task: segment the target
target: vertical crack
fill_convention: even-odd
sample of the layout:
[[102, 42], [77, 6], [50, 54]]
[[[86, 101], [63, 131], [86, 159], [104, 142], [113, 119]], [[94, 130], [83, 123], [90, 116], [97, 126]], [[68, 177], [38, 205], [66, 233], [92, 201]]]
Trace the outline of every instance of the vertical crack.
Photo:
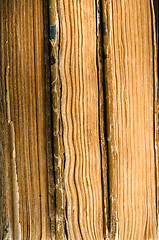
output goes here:
[[49, 41], [49, 31], [50, 21], [49, 16], [50, 18], [49, 11], [49, 2], [48, 0], [44, 0], [43, 4], [43, 8], [44, 34], [44, 45], [45, 67], [45, 86], [46, 84], [45, 93], [45, 105], [46, 125], [45, 123], [46, 136], [45, 134], [47, 145], [46, 143], [47, 159], [47, 173], [48, 201], [48, 209], [50, 220], [51, 236], [54, 240], [55, 237], [56, 229], [56, 222], [55, 224], [56, 218], [56, 197], [55, 176], [55, 166], [54, 162], [53, 143], [53, 110], [52, 106], [53, 106], [52, 98], [51, 73], [51, 44]]
[[153, 86], [153, 111], [154, 131], [154, 161], [155, 169], [156, 193], [156, 216], [157, 224], [159, 224], [159, 199], [159, 195], [158, 197], [159, 192], [158, 181], [159, 181], [158, 176], [159, 178], [158, 159], [158, 141], [159, 137], [158, 126], [159, 122], [158, 109], [159, 104], [158, 91], [159, 86], [158, 77], [158, 45], [157, 47], [158, 41], [158, 1], [154, 0], [150, 0], [151, 21], [152, 35], [152, 48], [153, 54], [152, 52], [153, 60], [152, 62], [153, 66], [152, 65], [153, 73], [153, 79], [154, 77]]
[[104, 59], [105, 61], [104, 45], [103, 38], [105, 34], [105, 22], [103, 22], [103, 5], [101, 0], [96, 1], [96, 20], [97, 42], [97, 62], [98, 82], [99, 104], [99, 137], [101, 156], [101, 176], [102, 188], [103, 220], [103, 227], [104, 239], [107, 239], [110, 231], [110, 198], [109, 199], [110, 193], [109, 170], [109, 156], [108, 152], [107, 131], [107, 110], [106, 95], [105, 76]]

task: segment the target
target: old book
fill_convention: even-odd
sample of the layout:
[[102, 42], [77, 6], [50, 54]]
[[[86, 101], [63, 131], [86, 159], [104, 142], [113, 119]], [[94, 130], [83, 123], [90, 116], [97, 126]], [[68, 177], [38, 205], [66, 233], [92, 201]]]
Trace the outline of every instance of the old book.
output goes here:
[[26, 0], [1, 1], [0, 12], [0, 239], [29, 239], [33, 240], [92, 239], [97, 240], [116, 239], [158, 239], [158, 192], [158, 117], [157, 90], [158, 86], [157, 65], [158, 17], [158, 1], [118, 0], [87, 1], [51, 0]]

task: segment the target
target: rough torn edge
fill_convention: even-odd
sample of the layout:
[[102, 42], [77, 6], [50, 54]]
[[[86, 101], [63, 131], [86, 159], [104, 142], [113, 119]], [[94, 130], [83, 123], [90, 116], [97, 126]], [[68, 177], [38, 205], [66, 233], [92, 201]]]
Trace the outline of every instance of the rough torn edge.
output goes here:
[[[11, 235], [13, 235], [12, 239], [20, 240], [21, 238], [21, 228], [19, 210], [19, 189], [17, 176], [16, 161], [16, 157], [15, 140], [15, 136], [14, 125], [12, 121], [11, 122], [10, 104], [9, 85], [9, 66], [8, 64], [6, 71], [6, 88], [7, 94], [6, 98], [7, 112], [7, 118], [9, 129], [9, 141], [11, 145], [10, 146], [11, 150], [10, 154], [11, 162], [11, 169], [12, 177], [11, 175], [12, 181], [12, 189], [13, 193], [12, 197], [13, 203], [13, 228], [11, 231]], [[11, 219], [8, 220], [11, 221]]]
[[[52, 105], [53, 113], [53, 114], [57, 114], [57, 125], [56, 133], [58, 137], [57, 147], [58, 149], [58, 155], [54, 154], [53, 153], [53, 158], [59, 159], [55, 167], [55, 169], [57, 165], [58, 169], [60, 169], [60, 177], [58, 180], [58, 188], [60, 192], [61, 190], [62, 203], [62, 207], [61, 205], [62, 210], [62, 214], [60, 216], [56, 215], [55, 218], [55, 225], [56, 231], [52, 235], [52, 239], [56, 239], [60, 232], [61, 237], [60, 235], [61, 240], [68, 239], [67, 236], [66, 221], [67, 223], [65, 211], [66, 205], [65, 201], [66, 201], [64, 181], [64, 159], [62, 137], [62, 133], [61, 112], [61, 105], [60, 101], [61, 97], [61, 82], [59, 68], [59, 62], [60, 40], [60, 9], [59, 4], [60, 4], [58, 0], [52, 1], [50, 0], [49, 5], [49, 7], [53, 7], [55, 9], [56, 19], [56, 24], [55, 22], [56, 28], [56, 36], [54, 40], [49, 40], [51, 45], [54, 50], [56, 61], [56, 77], [54, 81], [54, 82], [51, 82], [51, 86], [56, 82], [56, 88], [54, 92], [52, 89], [52, 94], [56, 93], [57, 97], [57, 109], [54, 109]], [[61, 232], [59, 231], [58, 226], [62, 227], [61, 228]], [[56, 193], [56, 189], [57, 185], [56, 183], [55, 190], [55, 195]], [[51, 74], [52, 76], [52, 71]], [[53, 95], [52, 98], [53, 100]]]

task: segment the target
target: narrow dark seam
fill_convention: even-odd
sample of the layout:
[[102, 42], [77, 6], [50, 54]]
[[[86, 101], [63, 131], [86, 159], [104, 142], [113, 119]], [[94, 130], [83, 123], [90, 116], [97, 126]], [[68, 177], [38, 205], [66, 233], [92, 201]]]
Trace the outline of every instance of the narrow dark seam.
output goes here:
[[[154, 69], [155, 65], [155, 61], [154, 57], [153, 58], [152, 64], [153, 72], [153, 125], [154, 127], [153, 132], [154, 148], [154, 157], [155, 173], [155, 188], [156, 204], [156, 219], [158, 219], [158, 199], [157, 194], [158, 196], [157, 181], [158, 183], [157, 174], [157, 167], [156, 169], [157, 163], [156, 155], [155, 144], [155, 134], [156, 130], [155, 125], [155, 111], [157, 102], [156, 104], [155, 102], [156, 98], [155, 93], [156, 92], [155, 87], [155, 73]], [[151, 21], [152, 37], [152, 56], [153, 56], [155, 55], [154, 44], [156, 40], [154, 38], [154, 30], [153, 13], [152, 4], [151, 0], [150, 1], [150, 7]], [[157, 48], [157, 80], [158, 78], [158, 62], [159, 58], [158, 51], [158, 45]], [[155, 8], [154, 10], [154, 15], [155, 13]], [[156, 27], [155, 28], [156, 30]], [[159, 88], [159, 85], [158, 86]]]
[[[106, 220], [107, 222], [107, 227], [109, 232], [110, 232], [111, 220], [111, 210], [110, 191], [110, 187], [109, 164], [109, 160], [108, 143], [107, 138], [108, 134], [107, 125], [108, 122], [107, 117], [107, 111], [106, 92], [106, 81], [105, 83], [106, 77], [105, 61], [104, 42], [104, 38], [105, 24], [103, 21], [103, 17], [104, 7], [102, 1], [103, 0], [99, 0], [100, 10], [101, 8], [100, 15], [100, 25], [101, 40], [102, 58], [102, 70], [103, 74], [102, 79], [103, 93], [102, 91], [103, 97], [103, 109], [104, 127], [104, 136], [106, 147], [106, 151], [107, 171], [106, 175], [107, 177], [106, 182], [107, 180], [107, 190], [108, 196], [104, 196], [104, 183], [105, 179], [103, 178], [103, 174], [101, 171], [103, 194], [103, 204], [104, 202], [104, 198], [108, 197], [107, 198], [108, 200], [107, 204], [108, 204], [106, 211], [107, 209], [107, 217], [108, 218], [104, 219], [106, 225]], [[100, 122], [99, 124], [99, 134], [100, 132]], [[100, 146], [101, 148], [101, 144], [100, 142]], [[101, 159], [101, 163], [102, 165], [102, 161]], [[100, 101], [99, 99], [99, 103], [100, 104]], [[99, 83], [99, 78], [98, 81]], [[100, 141], [101, 143], [101, 138]], [[100, 99], [100, 97], [98, 98]], [[99, 107], [101, 106], [99, 105]], [[100, 113], [98, 114], [100, 115]], [[100, 116], [99, 117], [100, 120]]]
[[[27, 239], [29, 240], [30, 238], [30, 221], [27, 221]], [[28, 212], [27, 215], [29, 216]]]
[[[100, 103], [101, 99], [100, 98], [100, 94], [104, 94], [105, 93], [100, 93], [99, 81], [101, 81], [101, 79], [99, 79], [99, 49], [98, 45], [99, 43], [98, 34], [98, 30], [99, 28], [99, 33], [103, 34], [102, 31], [101, 27], [102, 26], [98, 25], [98, 8], [97, 4], [98, 4], [95, 0], [96, 8], [96, 62], [97, 72], [98, 90], [98, 122], [99, 140], [100, 153], [101, 159], [101, 176], [102, 194], [102, 199], [103, 217], [103, 229], [104, 239], [105, 237], [105, 229], [106, 221], [104, 212], [104, 187], [103, 170], [103, 163], [102, 154], [101, 137], [101, 133], [100, 118], [101, 114], [100, 109]], [[100, 13], [100, 19], [101, 17], [101, 11]], [[98, 0], [99, 4], [101, 3]], [[100, 23], [101, 25], [101, 20]]]
[[[68, 217], [67, 214], [67, 199], [65, 195], [65, 204], [64, 208], [66, 219], [64, 219], [64, 228], [65, 232], [64, 233], [66, 237], [66, 239], [69, 239], [68, 235], [68, 231], [67, 227], [68, 229], [67, 222]], [[65, 194], [66, 194], [66, 193], [65, 192]]]
[[[47, 0], [45, 0], [43, 4], [43, 21], [44, 27], [44, 54], [45, 62], [44, 60], [45, 75], [45, 83], [48, 84], [49, 88], [50, 100], [49, 98], [50, 104], [50, 113], [51, 111], [50, 118], [51, 116], [49, 127], [50, 125], [51, 131], [51, 151], [53, 171], [52, 170], [54, 185], [54, 191], [53, 195], [54, 205], [54, 212], [55, 210], [54, 217], [54, 230], [53, 234], [56, 234], [56, 195], [55, 176], [55, 170], [54, 157], [53, 138], [53, 113], [52, 104], [53, 106], [52, 98], [52, 94], [51, 75], [51, 47], [49, 43], [49, 28], [50, 24], [49, 19], [49, 1]], [[47, 73], [46, 65], [48, 65], [48, 73], [49, 83], [46, 82], [47, 80], [47, 76], [46, 71]], [[45, 50], [45, 45], [48, 45], [48, 51]], [[47, 185], [49, 188], [49, 181], [47, 177]], [[46, 123], [45, 125], [45, 133], [47, 133], [46, 129], [47, 125]], [[48, 157], [46, 153], [46, 159], [48, 162]], [[46, 104], [48, 103], [45, 103], [45, 111], [47, 107]], [[45, 90], [45, 98], [47, 93]], [[48, 60], [46, 59], [48, 56]]]

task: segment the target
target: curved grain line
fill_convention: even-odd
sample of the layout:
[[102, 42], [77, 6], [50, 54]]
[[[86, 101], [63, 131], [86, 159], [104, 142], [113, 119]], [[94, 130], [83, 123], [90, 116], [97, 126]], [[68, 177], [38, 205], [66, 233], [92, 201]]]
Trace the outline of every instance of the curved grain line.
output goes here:
[[[85, 124], [85, 107], [84, 109], [85, 103], [84, 105], [85, 99], [85, 85], [83, 81], [81, 80], [84, 80], [84, 70], [83, 64], [84, 66], [83, 55], [83, 24], [82, 17], [81, 12], [82, 14], [82, 8], [80, 0], [79, 2], [79, 13], [81, 38], [79, 39], [81, 39], [80, 43], [81, 43], [79, 59], [80, 65], [80, 77], [81, 93], [81, 101], [80, 101], [82, 104], [81, 118], [81, 133], [82, 139], [81, 137], [83, 156], [83, 167], [82, 176], [84, 176], [83, 180], [84, 184], [85, 191], [86, 195], [87, 207], [89, 207], [90, 197], [89, 199], [90, 194], [89, 189], [85, 180], [87, 178], [86, 171], [86, 163], [88, 160], [87, 156], [86, 155], [86, 147], [85, 130], [84, 128]], [[86, 217], [87, 225], [91, 239], [93, 235], [93, 234], [87, 214], [89, 213], [86, 213]]]
[[[81, 147], [82, 147], [81, 136], [81, 131], [79, 131], [81, 120], [80, 116], [81, 114], [76, 114], [78, 113], [76, 112], [80, 112], [81, 92], [80, 82], [79, 59], [79, 50], [81, 46], [79, 45], [80, 31], [79, 26], [80, 22], [78, 20], [78, 7], [76, 3], [76, 1], [74, 1], [74, 5], [72, 0], [73, 10], [73, 14], [74, 18], [73, 19], [73, 29], [75, 29], [76, 33], [74, 37], [76, 42], [74, 50], [75, 55], [75, 81], [74, 92], [74, 96], [76, 96], [75, 94], [76, 90], [78, 93], [78, 97], [75, 98], [75, 107], [74, 109], [75, 113], [75, 117], [78, 121], [78, 126], [77, 124], [77, 120], [76, 121], [77, 128], [77, 132], [78, 134], [79, 132], [79, 138], [77, 134], [77, 139], [75, 136], [74, 142], [76, 138], [77, 144], [77, 155], [78, 157], [77, 162], [79, 162], [79, 164], [75, 166], [75, 176], [77, 176], [77, 180], [76, 181], [78, 185], [77, 187], [77, 191], [79, 200], [79, 204], [81, 202], [79, 205], [79, 214], [78, 218], [79, 224], [81, 231], [81, 235], [83, 236], [82, 232], [84, 232], [84, 236], [83, 239], [89, 237], [87, 236], [88, 232], [84, 229], [87, 228], [86, 224], [86, 220], [85, 211], [82, 211], [82, 203], [85, 207], [85, 200], [83, 204], [83, 198], [85, 199], [86, 193], [84, 186], [83, 178], [82, 173], [81, 177], [79, 176], [82, 171], [83, 167], [83, 163], [84, 159], [83, 154]], [[77, 48], [77, 54], [75, 53]], [[76, 11], [75, 13], [75, 9], [77, 9]], [[78, 118], [78, 115], [79, 115], [79, 120]]]
[[[66, 54], [68, 46], [67, 45], [67, 41], [68, 39], [66, 37], [66, 41], [63, 41], [63, 45], [62, 45], [64, 49], [63, 52], [64, 52], [62, 55], [62, 49], [61, 52], [61, 56], [65, 56], [63, 58], [64, 78], [65, 82], [67, 78], [66, 64], [64, 63], [68, 62], [66, 60]], [[65, 154], [66, 160], [65, 158], [66, 163], [65, 163], [64, 180], [66, 185], [66, 189], [68, 188], [69, 195], [71, 195], [70, 191], [70, 187], [67, 175], [69, 175], [68, 170], [66, 173], [66, 169], [70, 170], [70, 164], [68, 160], [67, 162], [67, 156], [65, 152]], [[70, 157], [70, 149], [68, 135], [68, 120], [67, 115], [68, 114], [63, 114], [62, 118], [64, 119], [65, 125], [64, 124], [65, 128], [64, 135], [66, 130], [66, 133], [67, 139], [66, 143], [64, 143], [64, 149], [66, 144], [66, 148], [68, 149], [69, 155]], [[66, 20], [65, 7], [64, 0], [62, 4], [63, 8], [65, 21], [61, 21], [61, 28], [63, 31], [61, 31], [61, 36], [62, 34], [61, 41], [64, 39], [63, 36], [64, 29], [66, 29], [66, 32], [68, 32], [67, 22]], [[67, 94], [65, 95], [66, 99], [66, 104], [64, 105], [65, 109], [64, 112], [66, 113], [67, 111], [68, 96]], [[68, 91], [67, 84], [65, 84], [66, 90], [66, 94]], [[61, 102], [63, 102], [62, 100], [63, 96], [62, 95], [64, 94], [61, 94]], [[68, 210], [68, 203], [67, 205], [67, 212]], [[72, 203], [72, 197], [71, 199], [71, 205]], [[66, 191], [66, 195], [67, 197], [67, 193]], [[69, 226], [69, 222], [68, 220], [68, 224]], [[67, 198], [66, 201], [68, 201]], [[61, 110], [63, 111], [62, 108]], [[70, 233], [70, 228], [69, 231]], [[65, 26], [64, 25], [65, 22]], [[62, 27], [63, 25], [64, 27]], [[62, 63], [62, 60], [61, 61]], [[63, 88], [62, 89], [63, 91]], [[65, 142], [65, 139], [64, 140]]]
[[[67, 140], [66, 140], [65, 144], [68, 144], [68, 149], [69, 155], [71, 159], [71, 149], [74, 149], [70, 147], [70, 143], [68, 138], [70, 134], [69, 135], [70, 129], [68, 126], [69, 122], [68, 119], [69, 114], [67, 114], [68, 110], [69, 100], [68, 96], [67, 95], [67, 91], [69, 94], [68, 88], [67, 81], [66, 82], [66, 98], [65, 113], [67, 113], [62, 115], [65, 115], [62, 117], [64, 117], [66, 122], [66, 132], [69, 132], [66, 135]], [[68, 195], [66, 191], [67, 197], [71, 196], [71, 204], [67, 204], [72, 206], [71, 207], [72, 209], [73, 203], [73, 197], [72, 187], [70, 185], [70, 181], [69, 177], [67, 177], [68, 174], [69, 176], [71, 171], [70, 164], [69, 158], [67, 161], [67, 155], [66, 158], [66, 165], [69, 164], [67, 168], [66, 169], [68, 169], [67, 173], [65, 169], [66, 174], [65, 178], [66, 184], [67, 185], [68, 183], [68, 191], [71, 193], [69, 194]], [[67, 63], [66, 59], [67, 55], [69, 56], [69, 52], [71, 48], [68, 47], [70, 45], [71, 47], [71, 41], [69, 41], [68, 42], [69, 45], [67, 47], [67, 43], [66, 45], [64, 57], [65, 57], [64, 62], [64, 75], [66, 80], [67, 80], [67, 75], [66, 65], [65, 64]], [[73, 230], [73, 234], [75, 237], [76, 233], [73, 227], [70, 229], [68, 229], [72, 232]], [[65, 11], [66, 7], [65, 8], [64, 0], [63, 2], [64, 16], [67, 16]], [[66, 29], [67, 33], [69, 33], [67, 26], [67, 22], [65, 17]], [[72, 222], [68, 221], [68, 223], [72, 225]], [[70, 72], [68, 72], [68, 75], [70, 75]], [[70, 39], [67, 40], [70, 40], [71, 38], [71, 36], [70, 35]], [[70, 211], [67, 213], [70, 214]], [[77, 234], [80, 236], [80, 233]], [[70, 58], [69, 61], [70, 63]], [[72, 118], [71, 121], [72, 123]], [[68, 65], [70, 65], [69, 63]], [[65, 118], [64, 116], [66, 116]], [[67, 53], [68, 51], [68, 54]], [[76, 230], [77, 232], [77, 229]], [[78, 231], [79, 233], [79, 230]]]
[[87, 218], [86, 220], [88, 224], [88, 229], [91, 236], [92, 238], [92, 231], [90, 226], [90, 222], [88, 220], [88, 214], [87, 210], [89, 207], [89, 199], [90, 201], [89, 194], [90, 196], [89, 190], [87, 186], [87, 184], [85, 180], [87, 178], [86, 171], [86, 164], [88, 160], [87, 156], [86, 147], [85, 130], [84, 126], [85, 126], [85, 107], [84, 101], [85, 103], [85, 85], [83, 81], [82, 80], [84, 80], [84, 69], [83, 64], [84, 66], [83, 55], [83, 43], [84, 45], [83, 36], [83, 24], [82, 17], [81, 12], [82, 14], [82, 8], [80, 0], [79, 2], [79, 6], [80, 10], [79, 11], [80, 24], [81, 38], [80, 59], [80, 63], [81, 69], [80, 67], [81, 72], [81, 81], [80, 81], [82, 89], [83, 89], [81, 96], [82, 100], [82, 107], [83, 111], [80, 111], [83, 113], [81, 117], [82, 117], [81, 128], [82, 144], [83, 154], [84, 158], [83, 159], [84, 161], [82, 174], [84, 177], [84, 184], [86, 195], [87, 202], [86, 217]]
[[[89, 140], [89, 136], [88, 129], [93, 127], [89, 127], [89, 124], [92, 124], [91, 122], [89, 123], [89, 121], [88, 116], [90, 119], [90, 115], [87, 114], [87, 110], [89, 105], [89, 100], [91, 95], [90, 93], [92, 89], [92, 86], [89, 86], [89, 84], [84, 83], [84, 87], [86, 85], [87, 87], [83, 89], [85, 90], [84, 92], [85, 104], [83, 105], [84, 113], [84, 134], [85, 138], [86, 154], [86, 177], [86, 184], [88, 185], [87, 187], [89, 194], [89, 199], [88, 203], [90, 203], [89, 206], [90, 207], [88, 210], [90, 214], [87, 219], [94, 239], [96, 239], [96, 236], [94, 226], [95, 225], [94, 222], [94, 191], [93, 184], [90, 172], [91, 166], [91, 162], [92, 160], [90, 151]], [[88, 71], [86, 71], [84, 76], [84, 74], [83, 75], [83, 79], [85, 79], [86, 77], [87, 81], [86, 82], [90, 83], [90, 76], [88, 76]], [[87, 10], [87, 8], [92, 10], [91, 6], [88, 7], [87, 5], [85, 7]], [[83, 67], [82, 70], [84, 69], [84, 60], [82, 66]], [[89, 28], [92, 26], [87, 26], [89, 32]], [[88, 23], [88, 18], [87, 20], [87, 25]], [[86, 56], [88, 58], [89, 56], [90, 55]], [[91, 117], [92, 120], [94, 117], [93, 115], [93, 118]], [[81, 7], [81, 11], [82, 13], [82, 9]], [[89, 3], [87, 2], [86, 2], [86, 4]], [[81, 21], [82, 23], [82, 18]], [[86, 34], [85, 37], [86, 39]], [[83, 71], [81, 72], [84, 73]], [[91, 38], [90, 40], [92, 40]], [[86, 26], [85, 27], [86, 29]], [[94, 132], [94, 129], [93, 130]]]
[[[75, 172], [77, 159], [76, 156], [76, 149], [75, 140], [77, 141], [74, 137], [75, 128], [74, 127], [75, 123], [77, 126], [77, 122], [74, 117], [75, 107], [75, 103], [74, 105], [75, 99], [74, 101], [75, 94], [75, 90], [76, 90], [74, 86], [73, 85], [73, 81], [76, 82], [76, 76], [73, 76], [74, 70], [74, 66], [76, 70], [76, 67], [73, 63], [75, 58], [73, 53], [75, 48], [74, 37], [75, 34], [72, 33], [74, 33], [73, 31], [75, 26], [74, 25], [73, 16], [71, 6], [73, 6], [73, 1], [72, 4], [69, 4], [70, 27], [71, 33], [71, 40], [72, 38], [70, 52], [70, 82], [72, 95], [71, 100], [71, 115], [72, 117], [70, 118], [72, 122], [72, 135], [71, 133], [72, 144], [74, 151], [75, 157], [75, 161], [73, 171], [73, 175], [75, 190], [77, 191], [75, 191], [77, 199], [77, 204], [76, 208], [77, 212], [76, 221], [78, 222], [78, 226], [80, 231], [80, 237], [82, 237], [81, 230], [79, 223], [79, 200], [78, 187], [76, 186], [77, 182], [75, 178]], [[74, 214], [71, 215], [74, 216]]]
[[[63, 79], [65, 80], [67, 75], [66, 70], [66, 64], [65, 66], [66, 61], [67, 43], [67, 39], [68, 41], [67, 37], [65, 42], [64, 40], [63, 43], [61, 46], [61, 51], [60, 49], [61, 55], [61, 63], [63, 66], [64, 73], [63, 74], [64, 75]], [[65, 19], [65, 21], [61, 21], [60, 23], [61, 29], [60, 35], [61, 33], [61, 42], [64, 38], [65, 40], [64, 34], [64, 30], [65, 28], [68, 33], [68, 30], [66, 22], [66, 15], [67, 14], [63, 14]], [[66, 151], [64, 150], [65, 152], [65, 161], [64, 178], [64, 184], [65, 186], [66, 184], [65, 189], [69, 188], [68, 189], [70, 195], [70, 188], [68, 180], [65, 182], [66, 177], [66, 173], [67, 175], [69, 174], [65, 172], [67, 171], [65, 170], [67, 165], [68, 165], [68, 170], [70, 165], [70, 164], [66, 162], [67, 160]], [[62, 116], [63, 126], [65, 126], [65, 132], [63, 128], [63, 130], [64, 134], [62, 135], [64, 136], [66, 130], [66, 136], [69, 136], [68, 135], [68, 123], [67, 114], [62, 114], [65, 116]], [[61, 116], [63, 111], [66, 112], [67, 112], [67, 104], [65, 104], [63, 108], [65, 109], [63, 110], [61, 105]], [[68, 142], [68, 137], [67, 137], [66, 146], [70, 153], [70, 147], [68, 146], [69, 140]], [[69, 221], [67, 221], [68, 227], [69, 238], [70, 236]], [[60, 104], [62, 105], [62, 100], [63, 96], [61, 91], [61, 100]], [[66, 99], [66, 103], [68, 102], [68, 98], [67, 94], [65, 95]], [[62, 7], [63, 5], [64, 13], [65, 13], [65, 8], [64, 1]], [[65, 92], [68, 92], [67, 88], [67, 84], [66, 86], [65, 84], [66, 88]], [[68, 211], [68, 205], [67, 203], [67, 207], [66, 211]], [[65, 143], [64, 145], [64, 149], [65, 149]], [[71, 205], [72, 203], [72, 198], [71, 200]], [[68, 201], [67, 199], [66, 197], [66, 201]], [[62, 60], [63, 57], [63, 62]], [[62, 90], [63, 92], [63, 87]], [[61, 75], [62, 76], [62, 72]], [[68, 187], [67, 185], [68, 183]], [[63, 141], [64, 143], [64, 140]]]
[[[80, 31], [81, 29], [81, 23], [79, 15], [79, 1], [76, 5], [75, 3], [75, 10], [77, 7], [77, 16], [76, 21], [77, 33], [78, 37], [77, 35], [78, 42], [77, 40], [78, 51], [79, 50], [77, 55], [78, 55], [77, 59], [78, 73], [78, 87], [76, 88], [79, 88], [79, 101], [75, 101], [77, 102], [77, 110], [78, 108], [80, 112], [79, 117], [79, 127], [78, 129], [79, 133], [79, 137], [80, 155], [82, 159], [81, 164], [81, 166], [79, 170], [79, 174], [81, 174], [81, 179], [82, 179], [81, 183], [82, 183], [81, 190], [84, 194], [83, 199], [84, 197], [84, 211], [81, 211], [84, 216], [79, 216], [79, 221], [80, 225], [82, 225], [82, 219], [84, 222], [84, 231], [81, 226], [81, 229], [86, 233], [86, 237], [87, 236], [88, 227], [87, 225], [85, 209], [87, 199], [87, 193], [84, 182], [83, 168], [85, 160], [85, 152], [83, 148], [82, 137], [83, 136], [82, 134], [81, 125], [83, 125], [83, 123], [81, 115], [83, 116], [83, 112], [80, 106], [81, 102], [83, 99], [83, 92], [81, 76], [81, 65], [80, 61], [81, 57], [80, 55], [81, 43], [81, 35], [84, 34]], [[85, 227], [87, 230], [87, 231], [85, 231]], [[77, 113], [76, 111], [76, 115], [77, 117]], [[78, 167], [77, 170], [78, 172]], [[79, 160], [80, 162], [80, 159]]]
[[[77, 204], [78, 206], [77, 191], [75, 183], [74, 174], [74, 173], [76, 157], [75, 149], [73, 141], [73, 132], [74, 128], [73, 123], [72, 104], [73, 100], [73, 93], [72, 80], [71, 65], [72, 45], [72, 28], [71, 17], [70, 4], [68, 4], [69, 8], [69, 13], [70, 33], [70, 38], [69, 42], [70, 47], [68, 53], [68, 74], [70, 82], [70, 86], [71, 90], [68, 90], [68, 96], [70, 95], [70, 101], [68, 97], [67, 114], [68, 118], [70, 124], [71, 123], [69, 126], [69, 131], [68, 138], [70, 135], [70, 140], [69, 142], [70, 146], [70, 150], [71, 154], [69, 159], [67, 160], [70, 161], [71, 161], [69, 172], [73, 174], [67, 174], [69, 175], [68, 180], [70, 187], [70, 188], [72, 203], [70, 206], [71, 211], [70, 215], [71, 217], [70, 222], [72, 219], [72, 225], [73, 225], [72, 229], [74, 237], [77, 236], [80, 238], [81, 238], [81, 236], [79, 226], [76, 226], [76, 222], [78, 221], [78, 209]], [[76, 233], [76, 227], [78, 227], [78, 233]], [[72, 151], [73, 153], [73, 158], [72, 155]], [[73, 164], [72, 161], [72, 160], [74, 160]], [[66, 83], [67, 85], [67, 80]], [[75, 204], [74, 202], [75, 200]]]

